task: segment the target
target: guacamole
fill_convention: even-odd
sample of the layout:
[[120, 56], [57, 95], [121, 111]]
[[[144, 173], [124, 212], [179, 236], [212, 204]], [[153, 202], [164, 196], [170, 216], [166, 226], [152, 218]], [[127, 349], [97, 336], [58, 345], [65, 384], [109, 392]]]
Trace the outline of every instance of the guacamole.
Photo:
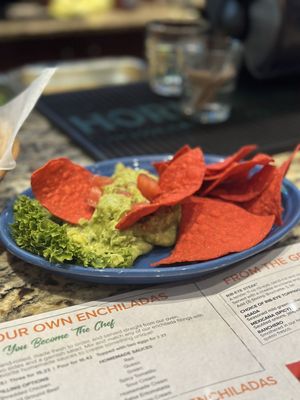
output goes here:
[[54, 217], [36, 200], [21, 195], [14, 205], [14, 222], [11, 230], [16, 243], [21, 247], [32, 252], [43, 256], [53, 262], [60, 262], [71, 261], [81, 265], [98, 268], [113, 267], [131, 267], [138, 256], [150, 252], [154, 245], [163, 246], [170, 246], [175, 243], [180, 214], [179, 206], [173, 207], [163, 207], [153, 214], [144, 218], [129, 229], [121, 231], [115, 228], [116, 224], [125, 213], [130, 210], [133, 204], [147, 201], [137, 188], [137, 176], [142, 172], [147, 173], [146, 171], [136, 170], [126, 167], [122, 164], [118, 164], [112, 177], [112, 183], [104, 187], [102, 195], [91, 220], [82, 220], [79, 225], [71, 225], [63, 222]]

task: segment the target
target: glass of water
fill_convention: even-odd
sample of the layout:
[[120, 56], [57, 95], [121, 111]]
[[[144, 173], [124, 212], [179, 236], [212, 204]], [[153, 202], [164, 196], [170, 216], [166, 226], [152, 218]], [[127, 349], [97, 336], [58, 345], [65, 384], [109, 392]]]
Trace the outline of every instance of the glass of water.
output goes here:
[[165, 96], [179, 96], [182, 92], [182, 78], [179, 52], [183, 43], [196, 40], [203, 28], [198, 21], [176, 21], [171, 20], [167, 21], [153, 21], [148, 24], [146, 31], [146, 53], [148, 64], [150, 86], [155, 93]]
[[182, 65], [183, 87], [181, 106], [182, 112], [186, 115], [202, 123], [217, 123], [225, 121], [229, 118], [232, 106], [232, 96], [235, 89], [242, 53], [242, 44], [237, 40], [225, 37], [204, 35], [201, 39], [191, 43], [187, 43], [182, 49]]

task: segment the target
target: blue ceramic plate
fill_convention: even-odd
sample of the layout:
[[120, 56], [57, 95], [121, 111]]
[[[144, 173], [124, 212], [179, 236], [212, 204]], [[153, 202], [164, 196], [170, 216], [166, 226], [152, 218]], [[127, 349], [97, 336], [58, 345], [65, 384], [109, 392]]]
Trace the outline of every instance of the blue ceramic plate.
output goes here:
[[[13, 199], [3, 211], [0, 218], [0, 238], [8, 251], [26, 262], [36, 265], [53, 273], [57, 273], [73, 279], [98, 283], [117, 284], [153, 284], [178, 281], [194, 278], [198, 278], [203, 274], [223, 268], [254, 255], [266, 249], [284, 237], [297, 223], [300, 219], [300, 192], [290, 181], [284, 180], [282, 191], [284, 209], [283, 218], [283, 225], [274, 227], [268, 236], [259, 244], [243, 252], [235, 253], [212, 260], [203, 262], [166, 267], [154, 268], [149, 265], [169, 255], [171, 249], [156, 248], [150, 253], [139, 258], [131, 268], [117, 268], [97, 269], [71, 264], [60, 264], [52, 263], [41, 257], [28, 252], [18, 247], [10, 235], [10, 225], [13, 221]], [[121, 162], [133, 168], [143, 168], [153, 172], [152, 162], [168, 158], [166, 155], [153, 156], [129, 157], [99, 162], [88, 167], [91, 172], [108, 176], [113, 173], [116, 162]], [[210, 155], [206, 155], [206, 163], [221, 161], [221, 157]], [[22, 193], [31, 196], [33, 192], [29, 189]]]

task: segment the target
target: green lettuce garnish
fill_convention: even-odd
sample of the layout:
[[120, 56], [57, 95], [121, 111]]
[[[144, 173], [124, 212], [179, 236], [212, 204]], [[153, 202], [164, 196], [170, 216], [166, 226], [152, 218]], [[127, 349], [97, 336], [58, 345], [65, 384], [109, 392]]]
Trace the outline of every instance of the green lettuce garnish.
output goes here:
[[11, 232], [16, 244], [20, 247], [33, 253], [44, 257], [52, 262], [62, 262], [72, 260], [76, 254], [78, 250], [70, 240], [67, 234], [67, 229], [66, 224], [59, 224], [52, 215], [36, 200], [21, 194], [14, 204], [14, 221], [11, 227]]

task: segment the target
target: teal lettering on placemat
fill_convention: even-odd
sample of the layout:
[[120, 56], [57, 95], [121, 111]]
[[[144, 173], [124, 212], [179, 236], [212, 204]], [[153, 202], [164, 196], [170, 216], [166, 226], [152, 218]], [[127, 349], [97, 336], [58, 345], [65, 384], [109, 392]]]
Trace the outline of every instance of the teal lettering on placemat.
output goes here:
[[105, 118], [99, 113], [93, 112], [88, 115], [87, 118], [83, 119], [82, 117], [75, 116], [71, 116], [68, 118], [70, 121], [72, 123], [82, 132], [87, 135], [92, 135], [94, 134], [96, 129], [102, 128], [104, 130], [108, 132], [111, 132], [115, 130], [114, 126], [110, 121]]
[[[99, 128], [106, 133], [111, 139], [117, 139], [128, 138], [128, 132], [131, 137], [152, 136], [168, 132], [179, 128], [173, 123], [183, 121], [179, 111], [177, 102], [170, 101], [163, 104], [153, 103], [139, 105], [135, 107], [127, 108], [123, 107], [110, 110], [101, 113], [97, 112], [90, 113], [84, 116], [71, 115], [68, 119], [79, 130], [86, 135], [91, 136], [99, 132]], [[190, 127], [188, 122], [184, 123]], [[130, 132], [126, 131], [130, 128]]]

